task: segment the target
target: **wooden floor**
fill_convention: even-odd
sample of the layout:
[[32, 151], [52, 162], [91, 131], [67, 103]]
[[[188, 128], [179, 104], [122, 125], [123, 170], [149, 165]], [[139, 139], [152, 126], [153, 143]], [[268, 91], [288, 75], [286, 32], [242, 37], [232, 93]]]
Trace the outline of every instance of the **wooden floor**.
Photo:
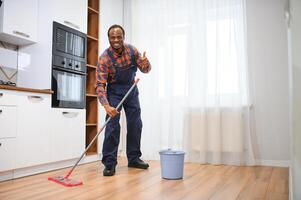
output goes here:
[[160, 164], [158, 161], [150, 161], [150, 166], [149, 170], [129, 169], [126, 165], [126, 159], [120, 159], [115, 176], [111, 177], [102, 177], [103, 166], [98, 162], [82, 165], [77, 168], [72, 176], [72, 179], [82, 180], [85, 185], [74, 187], [65, 187], [47, 180], [48, 176], [63, 175], [68, 171], [65, 169], [0, 183], [0, 200], [12, 200], [19, 199], [34, 200], [38, 199], [47, 200], [59, 200], [63, 199], [82, 200], [88, 199], [125, 200], [175, 200], [179, 199], [192, 200], [215, 199], [223, 200], [242, 199], [253, 199], [288, 200], [288, 168], [268, 167], [243, 167], [219, 165], [205, 165], [186, 163], [183, 180], [167, 180], [161, 179]]

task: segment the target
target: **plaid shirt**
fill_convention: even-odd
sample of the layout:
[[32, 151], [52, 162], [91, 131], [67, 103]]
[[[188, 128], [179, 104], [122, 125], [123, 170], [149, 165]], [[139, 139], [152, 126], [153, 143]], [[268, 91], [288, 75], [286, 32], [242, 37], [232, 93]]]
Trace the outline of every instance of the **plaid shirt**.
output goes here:
[[[113, 63], [111, 59], [108, 54], [107, 50], [109, 50], [113, 52], [113, 56], [119, 66], [124, 67], [128, 66], [131, 62], [131, 53], [129, 48], [129, 44], [124, 44], [124, 50], [123, 50], [121, 55], [119, 55], [110, 47], [104, 51], [102, 55], [99, 58], [97, 66], [96, 75], [97, 82], [96, 85], [96, 90], [98, 95], [99, 101], [102, 105], [106, 105], [109, 104], [107, 99], [106, 90], [106, 84], [109, 83], [113, 83], [116, 81], [115, 78], [115, 70], [113, 66]], [[141, 63], [141, 55], [137, 49], [135, 47], [131, 46], [134, 51], [136, 62], [140, 71], [144, 73], [146, 73], [150, 70], [150, 66], [149, 65], [149, 70], [142, 70]]]

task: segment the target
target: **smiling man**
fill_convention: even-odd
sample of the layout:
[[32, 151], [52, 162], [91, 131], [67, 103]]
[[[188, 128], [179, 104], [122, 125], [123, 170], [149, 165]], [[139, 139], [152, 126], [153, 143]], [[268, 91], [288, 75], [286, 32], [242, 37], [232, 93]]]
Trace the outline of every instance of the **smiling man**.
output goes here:
[[[119, 114], [120, 110], [115, 109], [126, 93], [134, 82], [137, 68], [144, 73], [149, 73], [151, 66], [144, 51], [143, 57], [134, 46], [124, 43], [125, 33], [124, 29], [119, 25], [113, 25], [108, 30], [108, 38], [111, 46], [103, 52], [99, 59], [96, 73], [97, 83], [97, 92], [99, 101], [103, 106], [107, 113], [106, 120], [109, 116], [113, 118], [109, 122], [106, 127], [102, 153], [103, 153], [102, 163], [104, 164], [105, 168], [103, 172], [103, 176], [111, 176], [115, 174], [115, 168], [117, 164], [117, 155], [120, 135]], [[128, 162], [128, 167], [143, 169], [147, 169], [150, 166], [139, 158], [141, 157], [140, 145], [142, 126], [141, 113], [139, 99], [139, 94], [137, 85], [124, 102], [123, 107], [125, 111], [127, 120], [127, 145], [126, 150]]]

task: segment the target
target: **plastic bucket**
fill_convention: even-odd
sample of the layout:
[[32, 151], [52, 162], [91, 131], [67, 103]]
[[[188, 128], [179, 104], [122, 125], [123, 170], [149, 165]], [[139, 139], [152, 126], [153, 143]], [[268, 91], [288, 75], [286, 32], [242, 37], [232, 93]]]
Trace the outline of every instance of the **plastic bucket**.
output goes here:
[[179, 151], [168, 149], [167, 150], [163, 150], [159, 152], [160, 156], [161, 170], [161, 174], [162, 178], [167, 179], [181, 179], [183, 178], [184, 160], [185, 152], [183, 151]]

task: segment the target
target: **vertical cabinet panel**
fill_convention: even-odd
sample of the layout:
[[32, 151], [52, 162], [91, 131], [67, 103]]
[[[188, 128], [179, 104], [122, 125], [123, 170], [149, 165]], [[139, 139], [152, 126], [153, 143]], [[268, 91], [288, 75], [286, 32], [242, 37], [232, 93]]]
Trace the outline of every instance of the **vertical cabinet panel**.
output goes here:
[[52, 146], [52, 161], [58, 161], [76, 158], [78, 158], [83, 152], [85, 148], [85, 109], [53, 109], [52, 116]]
[[16, 137], [17, 125], [17, 107], [15, 106], [1, 106], [0, 104], [0, 138], [7, 138]]
[[50, 122], [50, 95], [30, 94], [21, 95], [19, 104], [18, 113], [18, 124], [17, 145], [17, 149], [16, 168], [19, 168], [37, 165], [47, 163], [50, 161], [51, 155], [51, 151]]
[[0, 172], [3, 171], [5, 171], [13, 169], [15, 165], [15, 138], [10, 138], [8, 139], [0, 139], [0, 159], [1, 157], [0, 166]]

